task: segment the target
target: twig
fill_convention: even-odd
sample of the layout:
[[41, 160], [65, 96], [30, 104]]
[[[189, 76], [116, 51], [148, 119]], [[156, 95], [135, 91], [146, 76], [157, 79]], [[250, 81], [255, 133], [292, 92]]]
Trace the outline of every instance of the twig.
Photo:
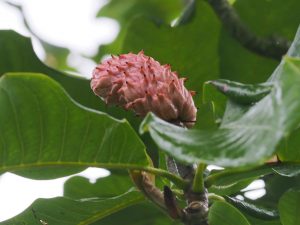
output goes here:
[[201, 163], [200, 163], [197, 168], [196, 173], [194, 177], [193, 184], [192, 188], [193, 192], [198, 193], [203, 193], [205, 190], [204, 183], [204, 179], [203, 177], [206, 166], [205, 164]]
[[176, 219], [181, 219], [183, 216], [183, 212], [180, 208], [172, 191], [168, 186], [164, 186], [164, 199], [165, 205], [167, 209], [167, 211], [171, 218]]
[[246, 48], [254, 52], [263, 56], [272, 58], [277, 60], [281, 60], [281, 57], [287, 52], [289, 47], [291, 43], [283, 38], [279, 37], [272, 36], [268, 38], [260, 37], [256, 36], [253, 32], [251, 32], [247, 26], [243, 23], [238, 15], [231, 5], [229, 4], [227, 0], [206, 0], [211, 6], [220, 19], [227, 30], [238, 42]]

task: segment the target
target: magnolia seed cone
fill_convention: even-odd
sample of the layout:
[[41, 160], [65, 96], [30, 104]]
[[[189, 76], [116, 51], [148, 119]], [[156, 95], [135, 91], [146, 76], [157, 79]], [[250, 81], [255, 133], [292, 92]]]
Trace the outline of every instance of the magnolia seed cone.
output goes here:
[[170, 65], [161, 65], [151, 57], [147, 56], [141, 51], [137, 54], [130, 53], [117, 56], [113, 56], [96, 67], [93, 72], [91, 83], [91, 87], [95, 94], [104, 100], [108, 104], [117, 105], [127, 109], [131, 109], [139, 116], [144, 117], [148, 112], [152, 112], [162, 119], [170, 122], [177, 123], [182, 122], [186, 127], [191, 127], [196, 120], [196, 114], [197, 110], [194, 104], [192, 97], [195, 92], [189, 91], [184, 87], [185, 78], [178, 78], [177, 73], [171, 71]]

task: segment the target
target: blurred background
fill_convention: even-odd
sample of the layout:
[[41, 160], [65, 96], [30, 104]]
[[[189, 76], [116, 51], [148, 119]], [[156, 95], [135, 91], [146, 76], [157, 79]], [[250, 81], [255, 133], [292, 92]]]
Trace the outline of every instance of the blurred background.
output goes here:
[[83, 75], [89, 77], [92, 69], [95, 65], [94, 61], [90, 59], [97, 54], [98, 46], [112, 42], [116, 37], [119, 31], [119, 25], [115, 20], [103, 17], [99, 18], [96, 17], [98, 12], [104, 5], [108, 3], [108, 0], [88, 0], [82, 1], [60, 0], [45, 0], [41, 1], [35, 0], [16, 0], [12, 1], [0, 1], [0, 29], [12, 29], [23, 35], [32, 37], [35, 50], [39, 57], [49, 65], [60, 69], [74, 71], [78, 72]]
[[[32, 39], [34, 49], [39, 58], [48, 65], [55, 68], [73, 73], [78, 74], [87, 78], [91, 78], [91, 71], [98, 62], [109, 53], [117, 53], [118, 40], [122, 35], [122, 28], [131, 15], [130, 10], [125, 11], [124, 7], [130, 8], [136, 0], [116, 0], [109, 6], [110, 1], [106, 0], [83, 0], [79, 1], [65, 0], [14, 0], [8, 1], [0, 0], [0, 29], [11, 29]], [[50, 198], [63, 195], [63, 184], [69, 177], [46, 181], [39, 181], [23, 178], [13, 174], [7, 173], [0, 176], [0, 221], [5, 220], [21, 212], [27, 207], [37, 198]], [[265, 194], [265, 184], [263, 180], [257, 180], [244, 189], [246, 197], [253, 199], [257, 198]], [[184, 6], [189, 0], [178, 0], [176, 4], [171, 4], [173, 14], [164, 15], [163, 19], [171, 24], [176, 23], [176, 17], [178, 17]], [[79, 174], [80, 175], [89, 178], [91, 183], [101, 176], [106, 176], [110, 173], [104, 169], [90, 168]], [[110, 18], [104, 17], [110, 13], [110, 6], [113, 6], [115, 14], [111, 14]], [[143, 7], [152, 13], [164, 9], [155, 9]], [[139, 4], [145, 4], [146, 0], [139, 0], [139, 3], [134, 5], [138, 8]], [[268, 75], [273, 69], [273, 61], [272, 66], [266, 70]], [[114, 45], [109, 46], [105, 45], [114, 41]], [[224, 59], [229, 60], [232, 58], [225, 56]], [[256, 60], [253, 60], [253, 64], [257, 65]], [[247, 65], [252, 68], [251, 64], [247, 63]], [[235, 51], [246, 51], [238, 49]], [[248, 58], [250, 53], [246, 52]], [[170, 2], [170, 0], [164, 0], [163, 1]], [[211, 166], [209, 169], [216, 168]], [[234, 66], [236, 63], [234, 58]]]
[[[34, 0], [4, 1], [0, 0], [0, 29], [11, 29], [21, 34], [32, 38], [34, 49], [39, 58], [44, 61], [50, 66], [64, 70], [74, 72], [86, 77], [90, 78], [92, 70], [96, 64], [96, 60], [94, 61], [90, 59], [98, 53], [98, 46], [111, 42], [115, 39], [119, 31], [119, 25], [115, 20], [107, 18], [96, 18], [98, 11], [109, 1], [105, 0], [84, 0], [79, 1], [65, 0]], [[0, 221], [3, 221], [19, 213], [29, 206], [36, 198], [51, 198], [63, 195], [63, 184], [69, 177], [45, 181], [39, 181], [27, 179], [10, 173], [6, 173], [0, 176]], [[89, 178], [91, 183], [101, 176], [106, 176], [110, 173], [104, 169], [90, 168], [78, 174]]]

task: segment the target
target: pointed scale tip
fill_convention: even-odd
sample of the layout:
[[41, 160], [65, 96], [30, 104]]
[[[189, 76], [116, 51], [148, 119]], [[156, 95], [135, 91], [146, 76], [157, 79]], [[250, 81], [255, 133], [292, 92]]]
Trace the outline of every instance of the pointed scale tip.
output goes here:
[[188, 92], [192, 95], [190, 96], [194, 96], [198, 93], [195, 91], [190, 91]]

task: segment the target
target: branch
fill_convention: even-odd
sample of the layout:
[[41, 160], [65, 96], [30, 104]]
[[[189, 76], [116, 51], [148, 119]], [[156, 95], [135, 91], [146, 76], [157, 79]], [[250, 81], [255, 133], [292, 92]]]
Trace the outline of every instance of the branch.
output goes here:
[[233, 8], [228, 2], [227, 0], [206, 0], [211, 6], [220, 19], [227, 30], [238, 42], [246, 48], [254, 52], [263, 56], [272, 58], [276, 60], [281, 60], [281, 57], [287, 52], [289, 47], [291, 43], [288, 41], [280, 37], [272, 36], [268, 38], [260, 37], [257, 36], [249, 30], [249, 29], [241, 20], [237, 13]]

